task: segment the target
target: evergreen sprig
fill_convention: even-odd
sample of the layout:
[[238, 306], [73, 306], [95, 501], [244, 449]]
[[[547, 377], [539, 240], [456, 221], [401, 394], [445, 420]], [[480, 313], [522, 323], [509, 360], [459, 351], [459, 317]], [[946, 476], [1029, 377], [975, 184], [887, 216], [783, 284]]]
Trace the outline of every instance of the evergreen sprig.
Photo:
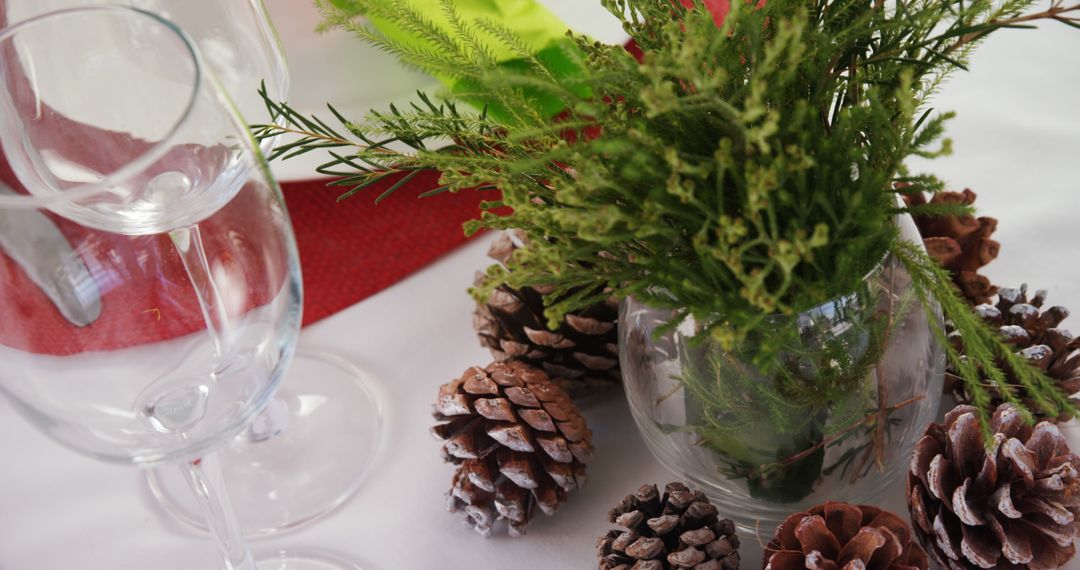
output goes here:
[[[1032, 366], [1010, 346], [1003, 341], [999, 333], [973, 312], [954, 285], [948, 272], [937, 263], [927, 261], [925, 251], [917, 245], [904, 241], [896, 241], [891, 251], [908, 269], [925, 307], [941, 306], [943, 312], [962, 335], [964, 353], [960, 354], [947, 339], [945, 329], [932, 317], [930, 321], [934, 333], [947, 350], [950, 363], [960, 374], [971, 393], [973, 403], [981, 410], [992, 410], [992, 394], [983, 382], [968, 380], [979, 379], [983, 374], [1004, 400], [1017, 407], [1029, 422], [1033, 421], [1030, 411], [1015, 394], [1004, 372], [1010, 371], [1018, 384], [1024, 387], [1038, 406], [1048, 414], [1063, 412], [1076, 413], [1076, 402], [1056, 387], [1055, 382], [1039, 369]], [[937, 291], [932, 298], [927, 294], [939, 288], [945, 283], [944, 291]], [[988, 425], [984, 425], [984, 436], [992, 438]]]
[[[441, 103], [421, 94], [420, 103], [350, 122], [331, 108], [340, 128], [296, 113], [288, 105], [267, 101], [274, 123], [256, 127], [259, 138], [299, 133], [274, 154], [282, 158], [312, 151], [332, 152], [320, 172], [340, 175], [348, 196], [390, 176], [409, 176], [427, 168], [442, 172], [439, 185], [425, 194], [477, 189], [499, 189], [467, 230], [516, 228], [533, 238], [505, 266], [490, 268], [486, 286], [551, 286], [550, 322], [611, 292], [674, 311], [677, 321], [689, 317], [726, 348], [735, 349], [776, 314], [793, 315], [854, 290], [889, 251], [903, 257], [927, 302], [938, 301], [970, 346], [965, 360], [954, 358], [988, 420], [980, 373], [1002, 384], [1006, 366], [1049, 414], [1076, 409], [1039, 371], [1023, 363], [958, 300], [947, 276], [923, 252], [905, 248], [893, 223], [901, 192], [940, 191], [944, 185], [932, 175], [908, 172], [906, 159], [947, 154], [951, 145], [942, 136], [950, 114], [933, 112], [928, 102], [948, 73], [964, 68], [971, 49], [992, 32], [1052, 19], [1075, 27], [1080, 6], [1053, 0], [1045, 11], [1031, 11], [1034, 0], [912, 0], [901, 2], [854, 0], [770, 0], [760, 3], [733, 2], [720, 30], [699, 0], [690, 9], [670, 0], [601, 0], [647, 55], [640, 64], [622, 48], [575, 36], [566, 57], [578, 59], [585, 73], [562, 75], [528, 54], [512, 32], [492, 22], [468, 22], [455, 15], [453, 0], [443, 0], [442, 8], [453, 23], [453, 34], [438, 29], [418, 10], [402, 0], [318, 0], [328, 26], [345, 29], [419, 69], [459, 79], [465, 87]], [[363, 15], [375, 15], [424, 38], [422, 43], [402, 43], [360, 22]], [[526, 66], [497, 66], [489, 55], [495, 46], [520, 51]], [[552, 120], [537, 94], [559, 97], [567, 111]], [[954, 209], [920, 205], [919, 214], [956, 214]], [[483, 111], [471, 112], [454, 101], [469, 102]], [[404, 186], [396, 183], [381, 199]]]

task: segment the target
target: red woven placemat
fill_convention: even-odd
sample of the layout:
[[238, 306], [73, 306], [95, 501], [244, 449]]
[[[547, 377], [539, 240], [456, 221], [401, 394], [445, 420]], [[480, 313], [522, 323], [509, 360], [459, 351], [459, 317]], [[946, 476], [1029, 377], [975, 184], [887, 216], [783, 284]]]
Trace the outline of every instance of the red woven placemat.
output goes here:
[[393, 184], [395, 180], [386, 180], [356, 196], [337, 203], [340, 188], [327, 188], [325, 180], [285, 183], [283, 189], [297, 237], [305, 287], [304, 324], [310, 324], [357, 303], [415, 272], [466, 241], [462, 228], [463, 222], [479, 216], [482, 197], [479, 192], [465, 192], [420, 199], [418, 195], [437, 186], [437, 172], [421, 174], [377, 206], [372, 199]]
[[[368, 192], [338, 203], [339, 188], [328, 188], [326, 179], [284, 184], [284, 190], [298, 244], [305, 290], [303, 323], [310, 324], [350, 306], [408, 276], [465, 241], [461, 224], [479, 214], [480, 194], [469, 192], [421, 200], [416, 196], [437, 184], [436, 173], [424, 173], [377, 206], [372, 201], [395, 181], [387, 179]], [[37, 353], [60, 355], [116, 349], [161, 341], [189, 334], [204, 327], [193, 290], [179, 258], [166, 235], [99, 238], [99, 233], [47, 212], [64, 236], [79, 247], [77, 253], [87, 266], [101, 294], [102, 314], [89, 327], [72, 326], [12, 258], [0, 250], [0, 292], [7, 300], [0, 304], [0, 345]], [[204, 234], [209, 250], [235, 253], [229, 264], [260, 271], [262, 251], [214, 245], [234, 232], [259, 236], [259, 218], [250, 215], [255, 194], [243, 191], [209, 221]], [[270, 298], [266, 282], [251, 283], [245, 295], [248, 307], [259, 306]], [[22, 186], [0, 154], [0, 181], [16, 189]]]

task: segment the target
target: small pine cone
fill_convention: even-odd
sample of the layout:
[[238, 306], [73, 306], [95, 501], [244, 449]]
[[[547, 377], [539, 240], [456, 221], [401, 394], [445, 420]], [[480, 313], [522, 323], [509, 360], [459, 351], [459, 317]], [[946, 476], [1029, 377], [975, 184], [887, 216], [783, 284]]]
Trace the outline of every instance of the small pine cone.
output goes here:
[[[488, 348], [496, 360], [518, 359], [542, 368], [560, 381], [572, 398], [577, 399], [618, 386], [621, 379], [618, 358], [618, 340], [616, 326], [618, 315], [617, 303], [613, 298], [567, 315], [557, 330], [548, 330], [543, 296], [551, 290], [533, 286], [516, 290], [504, 285], [492, 291], [485, 303], [478, 305], [474, 315], [474, 325], [482, 345]], [[524, 240], [523, 232], [505, 232], [493, 244], [487, 255], [504, 265]], [[481, 285], [485, 276], [478, 273], [476, 285]]]
[[628, 530], [612, 530], [598, 540], [597, 549], [600, 570], [672, 570], [683, 569], [706, 570], [737, 570], [739, 566], [739, 542], [732, 520], [718, 518], [717, 510], [700, 491], [692, 491], [681, 483], [670, 483], [661, 497], [655, 485], [644, 485], [635, 494], [626, 496], [609, 514], [609, 521]]
[[857, 506], [840, 502], [828, 502], [803, 512], [792, 514], [777, 528], [773, 539], [765, 548], [762, 568], [770, 570], [802, 570], [807, 568], [830, 569], [896, 570], [928, 570], [928, 559], [925, 551], [914, 541], [910, 526], [896, 514], [871, 506]]
[[[1058, 306], [1043, 308], [1048, 293], [1040, 289], [1029, 299], [1027, 284], [1018, 289], [1004, 288], [999, 291], [996, 305], [986, 304], [975, 307], [976, 313], [993, 326], [997, 326], [1004, 339], [1016, 348], [1022, 356], [1057, 382], [1063, 393], [1070, 395], [1080, 392], [1080, 338], [1076, 338], [1067, 330], [1058, 327], [1069, 315], [1068, 308]], [[964, 383], [955, 370], [951, 368], [946, 375], [945, 389], [958, 403], [969, 404], [972, 398]], [[1030, 410], [1035, 410], [1039, 419], [1062, 421], [1069, 419], [1070, 415], [1053, 418], [1046, 417], [1036, 402], [1030, 398], [1024, 387], [1014, 380], [1010, 371], [1005, 369], [1011, 389]], [[1005, 401], [996, 385], [987, 380], [984, 384], [993, 397], [993, 405], [997, 406]], [[962, 350], [962, 339], [953, 332], [953, 339], [958, 350]]]
[[[961, 292], [973, 305], [987, 303], [997, 290], [986, 277], [977, 272], [999, 255], [1000, 244], [990, 238], [997, 226], [997, 220], [989, 217], [968, 216], [915, 216], [914, 220], [923, 238], [928, 253], [953, 274], [954, 281]], [[930, 204], [960, 204], [973, 205], [977, 195], [968, 188], [961, 192], [939, 192], [930, 199]], [[926, 198], [920, 193], [904, 195], [905, 202], [909, 205], [922, 205], [927, 203]]]
[[1015, 407], [1008, 403], [995, 409], [990, 426], [995, 436], [987, 449], [974, 407], [959, 406], [946, 414], [944, 424], [931, 424], [916, 446], [908, 479], [909, 506], [915, 533], [943, 568], [954, 570], [986, 568], [1049, 570], [1063, 567], [1075, 554], [1074, 540], [1080, 536], [1080, 458], [1073, 454], [1058, 427], [1047, 421], [1029, 427]]
[[585, 463], [592, 455], [591, 434], [583, 417], [563, 390], [542, 371], [521, 361], [494, 362], [484, 369], [470, 368], [459, 378], [440, 387], [434, 415], [439, 422], [431, 432], [443, 442], [444, 459], [457, 465], [448, 499], [448, 509], [452, 512], [463, 511], [469, 524], [485, 536], [489, 536], [497, 520], [506, 520], [512, 537], [523, 534], [537, 507], [546, 514], [552, 515], [566, 499], [567, 493], [585, 484]]

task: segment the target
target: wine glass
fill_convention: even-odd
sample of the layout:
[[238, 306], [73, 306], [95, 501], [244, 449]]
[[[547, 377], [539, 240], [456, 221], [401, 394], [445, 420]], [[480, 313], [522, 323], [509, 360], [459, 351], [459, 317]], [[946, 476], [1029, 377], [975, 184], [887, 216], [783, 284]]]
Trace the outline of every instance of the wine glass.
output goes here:
[[[176, 24], [194, 40], [210, 70], [214, 72], [243, 118], [265, 115], [265, 106], [257, 90], [261, 82], [265, 82], [268, 95], [285, 99], [289, 90], [289, 75], [280, 42], [261, 0], [220, 0], [212, 2], [184, 0], [1, 0], [0, 25], [9, 25], [32, 17], [70, 8], [100, 5], [124, 5], [154, 13]], [[274, 141], [266, 141], [263, 150], [267, 151], [266, 144], [272, 145]]]
[[[295, 243], [283, 199], [254, 140], [191, 40], [170, 22], [148, 12], [118, 5], [68, 9], [30, 18], [0, 30], [0, 144], [21, 185], [0, 203], [0, 390], [23, 416], [56, 441], [95, 458], [147, 467], [175, 463], [192, 490], [229, 569], [252, 570], [257, 567], [244, 542], [223, 485], [215, 451], [246, 429], [273, 395], [297, 342], [301, 313], [301, 284]], [[95, 298], [95, 320], [75, 325], [43, 292], [42, 276], [79, 276], [71, 303]], [[280, 570], [357, 568], [351, 564], [316, 555], [274, 553], [262, 567]]]
[[[286, 382], [248, 428], [218, 454], [245, 536], [262, 536], [310, 522], [338, 507], [357, 491], [379, 448], [382, 416], [378, 401], [367, 387], [362, 373], [346, 359], [324, 352], [299, 350], [289, 366], [289, 374], [301, 382]], [[281, 44], [261, 0], [222, 0], [210, 3], [187, 0], [0, 0], [3, 9], [0, 19], [12, 23], [57, 10], [83, 6], [124, 4], [153, 13], [175, 23], [195, 41], [206, 63], [245, 119], [266, 115], [265, 104], [258, 91], [261, 84], [274, 101], [287, 99], [289, 77]], [[205, 521], [184, 480], [175, 469], [146, 470], [148, 487], [167, 512], [183, 522], [205, 529]], [[262, 141], [263, 152], [272, 150], [276, 138]]]

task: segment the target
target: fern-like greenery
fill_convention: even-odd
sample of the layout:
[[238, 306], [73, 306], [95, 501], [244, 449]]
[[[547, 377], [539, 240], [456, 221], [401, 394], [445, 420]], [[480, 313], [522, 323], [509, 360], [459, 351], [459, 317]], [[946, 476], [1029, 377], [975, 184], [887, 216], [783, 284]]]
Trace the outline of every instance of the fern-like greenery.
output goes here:
[[[990, 399], [979, 375], [1003, 385], [1006, 371], [1016, 375], [1049, 415], [1075, 410], [1073, 403], [986, 329], [957, 296], [946, 274], [923, 252], [902, 242], [892, 221], [900, 211], [896, 192], [939, 192], [943, 185], [931, 175], [907, 172], [905, 161], [911, 156], [934, 157], [950, 150], [943, 133], [949, 113], [933, 113], [929, 101], [945, 76], [962, 67], [978, 41], [997, 30], [1052, 19], [1074, 26], [1080, 6], [1053, 0], [1045, 11], [1033, 11], [1034, 0], [771, 0], [761, 3], [733, 2], [720, 30], [699, 0], [690, 9], [670, 0], [601, 0], [646, 54], [641, 64], [622, 48], [571, 35], [563, 56], [585, 72], [560, 76], [532, 54], [503, 23], [457, 18], [453, 0], [441, 2], [451, 34], [404, 0], [318, 0], [328, 26], [347, 30], [417, 68], [460, 81], [450, 100], [437, 103], [423, 94], [418, 104], [349, 121], [334, 110], [335, 126], [268, 100], [275, 123], [258, 127], [260, 138], [292, 133], [301, 137], [276, 148], [273, 159], [321, 149], [332, 153], [319, 172], [338, 175], [349, 196], [391, 176], [394, 191], [419, 170], [442, 171], [441, 181], [426, 195], [476, 189], [492, 193], [483, 216], [467, 229], [524, 229], [532, 239], [505, 267], [491, 268], [486, 286], [552, 286], [550, 321], [613, 292], [694, 319], [702, 331], [732, 351], [762, 330], [771, 314], [794, 315], [859, 288], [865, 277], [889, 252], [903, 259], [926, 301], [936, 300], [964, 336], [967, 358], [952, 355], [985, 415]], [[425, 38], [425, 42], [399, 43], [362, 22], [363, 15], [376, 16]], [[513, 50], [521, 64], [510, 68], [492, 62], [493, 45]], [[557, 98], [566, 110], [555, 119], [542, 99]], [[956, 207], [925, 206], [922, 211], [936, 215], [961, 213]], [[762, 361], [777, 356], [759, 350]]]

